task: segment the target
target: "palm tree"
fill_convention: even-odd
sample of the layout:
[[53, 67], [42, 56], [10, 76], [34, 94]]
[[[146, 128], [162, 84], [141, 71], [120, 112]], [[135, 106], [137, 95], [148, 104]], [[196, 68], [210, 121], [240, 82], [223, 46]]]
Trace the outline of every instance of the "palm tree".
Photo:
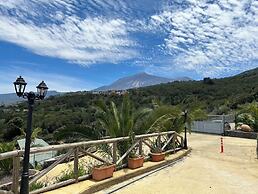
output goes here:
[[187, 117], [185, 122], [184, 114], [179, 106], [164, 105], [160, 103], [153, 102], [154, 104], [154, 108], [148, 116], [148, 119], [143, 121], [143, 122], [141, 126], [143, 132], [144, 131], [148, 133], [151, 132], [156, 132], [167, 131], [172, 130], [178, 132], [176, 133], [181, 133], [184, 129], [186, 123], [188, 131], [189, 132], [191, 132], [191, 122], [197, 118], [205, 117], [206, 114], [198, 109], [189, 110], [188, 116]]
[[[127, 136], [132, 132], [133, 132], [137, 134], [141, 133], [140, 127], [141, 120], [145, 119], [146, 117], [152, 110], [148, 108], [144, 108], [139, 110], [135, 110], [130, 100], [128, 95], [124, 95], [121, 107], [117, 108], [116, 104], [112, 101], [111, 101], [109, 106], [105, 104], [106, 103], [102, 100], [96, 102], [97, 114], [97, 118], [102, 128], [106, 130], [106, 134], [110, 136], [111, 137], [118, 137]], [[120, 156], [124, 154], [130, 146], [128, 142], [120, 142], [118, 145], [118, 151]]]
[[150, 114], [149, 113], [148, 119], [144, 120], [141, 125], [142, 131], [144, 131], [148, 133], [151, 132], [159, 132], [171, 130], [176, 130], [174, 131], [180, 132], [181, 131], [181, 127], [180, 122], [181, 124], [183, 120], [180, 114], [181, 114], [181, 111], [176, 107], [171, 106], [167, 105], [158, 105], [160, 106], [156, 106]]
[[[31, 139], [33, 143], [37, 137], [38, 139], [38, 137], [42, 132], [42, 128], [38, 127], [32, 130]], [[21, 135], [17, 138], [20, 139], [21, 137], [24, 138], [25, 138], [26, 134], [25, 130], [21, 128], [20, 131], [21, 131]]]
[[65, 126], [61, 128], [54, 132], [54, 139], [58, 141], [61, 140], [66, 140], [66, 142], [72, 142], [79, 139], [87, 140], [90, 139], [98, 139], [100, 135], [100, 131], [93, 126], [91, 125], [78, 125], [80, 126], [75, 125], [71, 125], [69, 126]]
[[117, 137], [128, 136], [131, 131], [133, 131], [137, 134], [141, 133], [139, 128], [138, 128], [142, 119], [143, 119], [153, 110], [148, 108], [144, 108], [139, 110], [135, 110], [130, 100], [128, 95], [124, 95], [121, 107], [118, 109], [116, 105], [113, 101], [111, 101], [109, 106], [105, 104], [106, 103], [102, 100], [96, 102], [97, 114], [97, 118], [102, 128], [106, 130], [107, 134], [111, 137]]
[[[166, 131], [171, 130], [178, 132], [176, 133], [181, 133], [187, 124], [187, 130], [191, 133], [191, 124], [195, 117], [198, 117], [206, 115], [198, 109], [194, 109], [189, 113], [186, 122], [183, 114], [181, 109], [177, 106], [163, 105], [159, 102], [153, 101], [153, 108], [144, 108], [137, 110], [133, 106], [127, 93], [123, 98], [122, 105], [118, 108], [112, 100], [108, 106], [103, 100], [97, 101], [96, 105], [97, 111], [97, 120], [100, 124], [103, 129], [106, 130], [106, 135], [112, 137], [116, 137], [129, 136], [133, 133], [137, 135], [137, 134], [141, 134]], [[120, 142], [118, 146], [118, 151], [120, 156], [124, 154], [128, 149], [131, 143], [127, 142]], [[108, 146], [104, 148], [104, 152], [109, 152], [110, 150]]]
[[[128, 95], [124, 95], [122, 103], [119, 109], [113, 101], [111, 101], [109, 106], [108, 104], [107, 106], [103, 100], [96, 102], [97, 114], [97, 118], [102, 128], [106, 130], [106, 134], [111, 137], [115, 137], [128, 136], [132, 133], [137, 134], [142, 134], [154, 132], [159, 132], [171, 130], [174, 130], [179, 133], [183, 130], [185, 125], [184, 121], [184, 117], [182, 116], [182, 112], [178, 107], [155, 104], [154, 109], [147, 108], [143, 108], [136, 111], [130, 100]], [[120, 156], [126, 152], [130, 145], [130, 143], [126, 142], [121, 142], [118, 146]], [[188, 123], [190, 123], [190, 118], [188, 118]], [[108, 151], [107, 147], [105, 147], [105, 151]]]

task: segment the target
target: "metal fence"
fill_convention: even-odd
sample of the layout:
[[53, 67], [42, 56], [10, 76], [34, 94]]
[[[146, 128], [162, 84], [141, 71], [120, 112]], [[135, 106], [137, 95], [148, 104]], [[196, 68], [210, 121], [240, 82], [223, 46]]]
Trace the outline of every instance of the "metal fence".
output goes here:
[[194, 121], [191, 128], [193, 132], [198, 132], [214, 134], [224, 134], [225, 124], [226, 123], [230, 123], [234, 122], [235, 116], [233, 115], [208, 115], [208, 116], [207, 120], [203, 121]]

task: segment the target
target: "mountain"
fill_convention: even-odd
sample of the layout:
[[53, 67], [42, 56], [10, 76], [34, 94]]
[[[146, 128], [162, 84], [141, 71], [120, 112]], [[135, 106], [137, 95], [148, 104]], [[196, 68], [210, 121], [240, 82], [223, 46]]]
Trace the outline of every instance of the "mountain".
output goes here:
[[[172, 82], [134, 89], [130, 89], [128, 94], [133, 103], [134, 109], [153, 108], [153, 101], [165, 105], [175, 105], [179, 107], [183, 110], [200, 109], [211, 114], [225, 114], [237, 112], [243, 106], [248, 103], [254, 102], [258, 102], [258, 68], [234, 76], [207, 81], [207, 78], [199, 81], [194, 80], [190, 81]], [[97, 115], [96, 102], [103, 99], [108, 105], [112, 101], [120, 108], [121, 103], [123, 96], [110, 93], [99, 94], [92, 92], [85, 91], [83, 92], [75, 92], [67, 93], [49, 98], [37, 104], [33, 113], [34, 123], [33, 121], [34, 128], [38, 127], [46, 129], [50, 132], [57, 130], [63, 130], [68, 131], [76, 129], [83, 130], [90, 138], [95, 131], [88, 126], [96, 127], [96, 132], [99, 126], [96, 125]], [[0, 107], [0, 132], [6, 128], [6, 124], [12, 118], [17, 117], [26, 118], [27, 111], [23, 111], [27, 105], [26, 103], [20, 103], [16, 106], [4, 107]], [[44, 136], [44, 140], [49, 141], [53, 141], [56, 137], [51, 134]], [[65, 139], [70, 139], [66, 135]]]
[[230, 77], [215, 79], [205, 78], [199, 81], [177, 82], [170, 83], [151, 86], [140, 88], [137, 91], [132, 89], [129, 92], [133, 98], [136, 94], [135, 100], [139, 103], [143, 103], [138, 96], [147, 96], [149, 100], [143, 99], [146, 101], [157, 98], [162, 99], [162, 103], [176, 105], [180, 104], [198, 106], [204, 109], [208, 112], [214, 114], [218, 114], [227, 113], [227, 111], [239, 108], [242, 105], [246, 103], [258, 102], [258, 68], [255, 68]]
[[[24, 99], [22, 98], [17, 97], [16, 93], [9, 93], [7, 94], [0, 94], [0, 105], [3, 104], [3, 105], [7, 105], [14, 104], [18, 102], [24, 101]], [[47, 97], [51, 96], [55, 96], [61, 94], [60, 92], [54, 91], [48, 91], [47, 96]]]
[[166, 78], [152, 75], [145, 73], [139, 73], [134, 75], [118, 79], [118, 80], [107, 86], [103, 86], [96, 89], [94, 90], [97, 91], [117, 90], [123, 90], [132, 88], [136, 88], [143, 87], [165, 83], [177, 81], [187, 81], [191, 80], [190, 78], [186, 77], [180, 77], [173, 79]]

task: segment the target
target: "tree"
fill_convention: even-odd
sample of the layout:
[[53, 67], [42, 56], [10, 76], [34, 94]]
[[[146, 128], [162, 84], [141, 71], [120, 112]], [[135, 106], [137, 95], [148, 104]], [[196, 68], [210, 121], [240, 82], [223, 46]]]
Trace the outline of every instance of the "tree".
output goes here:
[[[96, 102], [97, 114], [97, 118], [101, 126], [104, 130], [106, 130], [107, 135], [111, 136], [112, 137], [118, 137], [127, 136], [132, 132], [136, 132], [137, 134], [137, 128], [139, 125], [140, 120], [147, 116], [151, 110], [147, 108], [143, 108], [139, 110], [135, 110], [130, 100], [128, 95], [124, 95], [122, 103], [119, 109], [118, 109], [116, 105], [112, 100], [109, 105], [106, 105], [104, 101], [102, 100]], [[118, 147], [119, 155], [122, 156], [127, 150], [129, 145], [128, 142], [119, 142]]]
[[142, 119], [148, 115], [152, 110], [148, 108], [142, 108], [138, 110], [136, 110], [133, 106], [131, 101], [130, 100], [128, 95], [123, 96], [123, 101], [119, 109], [117, 108], [116, 104], [112, 101], [111, 101], [109, 106], [105, 104], [106, 103], [102, 100], [96, 102], [97, 114], [97, 119], [101, 126], [102, 127], [107, 131], [107, 135], [111, 136], [112, 137], [117, 137], [128, 136], [131, 131], [135, 131], [137, 135], [137, 126], [139, 126], [139, 123], [141, 119]]
[[241, 122], [245, 124], [247, 124], [251, 127], [256, 131], [258, 131], [258, 103], [256, 102], [252, 102], [254, 103], [251, 103], [241, 106], [237, 116], [236, 122]]
[[[146, 133], [166, 131], [170, 129], [180, 132], [184, 129], [184, 120], [182, 116], [182, 111], [175, 107], [169, 106], [160, 106], [156, 103], [156, 108], [152, 109], [146, 108], [142, 108], [138, 110], [135, 109], [130, 100], [128, 95], [123, 96], [123, 101], [119, 109], [113, 101], [111, 101], [109, 107], [102, 101], [97, 101], [98, 117], [97, 115], [98, 120], [103, 128], [107, 130], [107, 135], [114, 137], [128, 136], [132, 133], [137, 134], [142, 134]], [[127, 150], [129, 145], [128, 142], [120, 142], [118, 145], [119, 155], [122, 156]]]
[[19, 117], [14, 117], [13, 119], [9, 120], [9, 122], [7, 124], [7, 128], [4, 133], [3, 138], [4, 136], [4, 139], [8, 140], [12, 140], [17, 136], [21, 135], [21, 129], [23, 125], [23, 120]]
[[209, 77], [205, 77], [203, 80], [204, 85], [205, 84], [212, 85], [214, 84], [214, 81]]
[[[42, 128], [38, 127], [32, 130], [31, 138], [32, 142], [35, 141], [36, 137], [37, 139], [38, 137], [42, 132], [43, 131]], [[25, 138], [26, 134], [25, 130], [24, 129], [20, 129], [21, 131], [21, 137], [24, 138]]]
[[85, 125], [79, 125], [81, 126], [73, 125], [68, 125], [70, 126], [65, 126], [59, 129], [54, 132], [54, 139], [58, 141], [60, 140], [64, 140], [67, 142], [71, 142], [75, 141], [79, 139], [98, 139], [100, 135], [100, 131], [93, 126]]
[[206, 112], [199, 108], [195, 109], [190, 112], [190, 116], [192, 120], [200, 121], [208, 119], [208, 116]]

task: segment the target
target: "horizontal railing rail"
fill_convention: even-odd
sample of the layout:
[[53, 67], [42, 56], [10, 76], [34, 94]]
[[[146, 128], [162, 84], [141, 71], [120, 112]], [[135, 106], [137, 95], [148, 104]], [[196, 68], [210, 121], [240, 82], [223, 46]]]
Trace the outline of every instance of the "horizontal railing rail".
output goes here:
[[[129, 139], [128, 135], [127, 137], [122, 137], [114, 138], [99, 140], [86, 141], [82, 142], [65, 144], [59, 145], [53, 145], [42, 147], [34, 147], [30, 149], [30, 153], [32, 154], [34, 153], [38, 153], [50, 151], [54, 151], [59, 150], [66, 149], [83, 146], [89, 146], [102, 144], [109, 143], [124, 141]], [[19, 157], [23, 156], [24, 152], [24, 150], [14, 150], [16, 151], [12, 151], [0, 154], [0, 160], [2, 160], [14, 157]], [[172, 134], [176, 132], [174, 131], [169, 131], [167, 132], [155, 133], [149, 134], [137, 135], [136, 134], [135, 139], [152, 137], [160, 135]]]
[[[79, 176], [79, 168], [80, 158], [87, 156], [92, 158], [99, 162], [104, 163], [111, 163], [116, 164], [118, 170], [119, 169], [127, 165], [123, 162], [128, 156], [133, 149], [137, 149], [139, 155], [144, 155], [146, 160], [149, 158], [148, 153], [146, 154], [143, 152], [146, 150], [151, 150], [153, 146], [152, 142], [156, 142], [162, 151], [166, 153], [174, 153], [178, 150], [183, 148], [183, 137], [174, 131], [166, 131], [168, 132], [163, 132], [139, 135], [135, 135], [135, 143], [128, 148], [123, 154], [124, 155], [119, 156], [118, 150], [118, 146], [120, 142], [126, 141], [130, 139], [130, 137], [124, 137], [112, 138], [97, 140], [86, 141], [59, 145], [52, 145], [44, 147], [35, 147], [30, 149], [31, 154], [53, 151], [66, 150], [66, 153], [62, 155], [54, 162], [46, 168], [42, 170], [32, 177], [30, 181], [30, 185], [38, 181], [54, 168], [58, 165], [72, 159], [73, 163], [73, 169], [74, 177], [71, 179], [52, 184], [40, 189], [34, 191], [31, 193], [39, 193], [51, 190], [73, 183], [90, 178], [90, 174], [84, 174], [83, 176]], [[20, 160], [24, 153], [24, 150], [16, 150], [0, 154], [0, 160], [3, 160], [13, 158], [12, 182], [1, 186], [9, 187], [9, 189], [15, 194], [19, 194], [20, 170]], [[110, 161], [106, 158], [101, 157], [95, 153], [91, 152], [90, 149], [101, 145], [107, 145], [110, 150], [111, 156]]]

